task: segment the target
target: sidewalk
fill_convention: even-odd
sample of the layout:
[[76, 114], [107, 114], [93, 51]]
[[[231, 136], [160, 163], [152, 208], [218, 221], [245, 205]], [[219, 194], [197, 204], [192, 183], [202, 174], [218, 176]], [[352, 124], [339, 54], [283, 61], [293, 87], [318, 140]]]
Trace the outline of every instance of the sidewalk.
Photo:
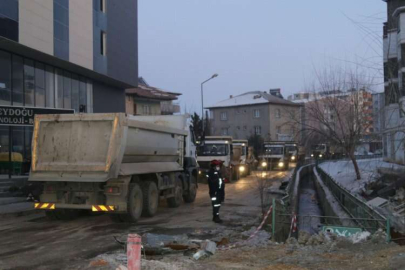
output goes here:
[[3, 197], [5, 198], [0, 198], [0, 218], [12, 217], [25, 216], [37, 213], [38, 211], [34, 209], [34, 203], [32, 202], [27, 202], [25, 198], [19, 197]]

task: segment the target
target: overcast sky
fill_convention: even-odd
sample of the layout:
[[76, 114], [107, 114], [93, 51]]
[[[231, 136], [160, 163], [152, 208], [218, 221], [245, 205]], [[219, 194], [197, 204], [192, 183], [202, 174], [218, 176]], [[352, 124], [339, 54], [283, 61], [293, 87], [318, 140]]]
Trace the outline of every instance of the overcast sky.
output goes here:
[[[216, 72], [220, 76], [204, 85], [204, 106], [211, 105], [232, 95], [256, 90], [267, 91], [271, 88], [281, 88], [285, 97], [292, 93], [302, 91], [307, 83], [312, 79], [314, 67], [318, 68], [327, 60], [347, 62], [368, 59], [382, 65], [381, 52], [378, 43], [382, 37], [382, 24], [386, 16], [386, 4], [381, 0], [288, 0], [138, 0], [139, 8], [139, 74], [151, 85], [170, 91], [183, 93], [180, 102], [183, 110], [201, 112], [200, 83]], [[365, 30], [374, 33], [368, 35]]]

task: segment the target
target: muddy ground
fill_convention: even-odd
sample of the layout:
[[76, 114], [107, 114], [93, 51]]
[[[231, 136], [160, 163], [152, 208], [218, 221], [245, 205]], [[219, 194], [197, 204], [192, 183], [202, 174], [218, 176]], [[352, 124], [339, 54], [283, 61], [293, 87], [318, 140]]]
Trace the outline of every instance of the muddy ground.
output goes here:
[[[126, 258], [123, 246], [114, 240], [114, 236], [124, 242], [128, 233], [136, 233], [144, 236], [148, 233], [182, 237], [193, 239], [218, 241], [224, 238], [231, 243], [246, 240], [261, 220], [261, 212], [260, 201], [257, 189], [257, 175], [248, 177], [226, 186], [226, 202], [221, 209], [221, 214], [225, 222], [219, 225], [212, 222], [210, 199], [206, 185], [200, 184], [197, 200], [192, 204], [185, 204], [176, 209], [169, 209], [163, 201], [155, 218], [142, 219], [137, 225], [113, 223], [108, 216], [86, 216], [70, 222], [56, 221], [49, 221], [42, 217], [32, 219], [22, 217], [0, 221], [0, 269], [96, 269], [107, 270], [114, 269], [121, 264], [126, 265]], [[196, 260], [192, 258], [195, 251], [179, 251], [162, 255], [156, 254], [143, 256], [143, 269], [159, 270], [190, 269], [281, 269], [292, 270], [315, 269], [353, 269], [358, 270], [379, 269], [389, 269], [396, 270], [405, 269], [405, 248], [392, 244], [387, 244], [383, 241], [375, 242], [370, 240], [359, 244], [353, 244], [346, 241], [334, 241], [316, 245], [305, 245], [296, 243], [284, 244], [270, 242], [269, 225], [265, 225], [263, 230], [252, 240], [243, 242], [235, 248], [224, 250], [217, 250], [214, 255]], [[270, 172], [268, 176], [272, 185], [276, 186], [292, 172]]]
[[[152, 218], [145, 218], [136, 224], [114, 223], [107, 215], [95, 216], [87, 216], [71, 221], [51, 221], [42, 216], [10, 218], [0, 220], [0, 269], [82, 269], [88, 266], [89, 262], [99, 255], [122, 251], [122, 246], [114, 240], [113, 236], [124, 239], [128, 233], [143, 234], [147, 232], [151, 233], [175, 235], [182, 234], [191, 234], [200, 239], [209, 239], [215, 236], [220, 231], [258, 222], [260, 214], [260, 204], [257, 191], [256, 176], [251, 176], [240, 180], [235, 183], [227, 184], [226, 189], [226, 200], [220, 212], [224, 222], [221, 226], [212, 222], [212, 210], [207, 185], [200, 184], [196, 201], [192, 204], [184, 204], [177, 209], [168, 208], [163, 200], [156, 216]], [[290, 172], [270, 172], [268, 176], [273, 178], [272, 182], [277, 186]], [[251, 225], [246, 225], [249, 229]]]

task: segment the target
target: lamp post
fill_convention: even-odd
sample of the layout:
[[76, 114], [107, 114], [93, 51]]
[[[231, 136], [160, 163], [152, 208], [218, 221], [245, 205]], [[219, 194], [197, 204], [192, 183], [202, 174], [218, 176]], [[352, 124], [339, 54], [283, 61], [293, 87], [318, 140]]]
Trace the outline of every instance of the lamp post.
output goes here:
[[203, 98], [203, 87], [204, 83], [205, 83], [219, 76], [216, 73], [214, 74], [208, 79], [201, 83], [201, 95], [202, 111], [202, 133], [203, 137], [205, 133], [204, 116], [204, 107], [203, 103], [204, 105]]

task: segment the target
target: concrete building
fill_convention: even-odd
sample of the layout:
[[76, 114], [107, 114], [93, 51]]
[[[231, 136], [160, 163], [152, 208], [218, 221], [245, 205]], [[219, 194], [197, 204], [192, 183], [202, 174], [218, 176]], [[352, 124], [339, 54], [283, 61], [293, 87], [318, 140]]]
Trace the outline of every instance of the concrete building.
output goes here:
[[383, 130], [383, 137], [384, 155], [387, 160], [398, 163], [405, 164], [405, 73], [405, 1], [401, 0], [384, 0], [387, 4], [387, 16], [388, 20], [384, 24], [383, 30], [384, 74], [385, 112], [384, 110], [385, 120], [385, 126]]
[[291, 113], [300, 113], [301, 106], [290, 101], [280, 98], [281, 94], [270, 94], [266, 92], [257, 91], [249, 92], [221, 101], [214, 105], [206, 108], [210, 110], [210, 133], [213, 135], [228, 135], [238, 139], [246, 139], [255, 134], [261, 136], [266, 140], [280, 140], [287, 141], [296, 140], [298, 136], [299, 127], [292, 125], [291, 118]]
[[384, 116], [385, 100], [385, 94], [383, 93], [374, 93], [372, 94], [373, 104], [373, 125], [374, 133], [382, 136], [382, 132], [384, 131], [384, 126], [385, 120]]
[[172, 102], [177, 100], [181, 93], [167, 92], [162, 90], [148, 85], [144, 79], [141, 76], [138, 81], [138, 87], [132, 88], [126, 90], [126, 113], [136, 115], [172, 115], [180, 112], [180, 106], [176, 103]]
[[[29, 170], [31, 155], [32, 116], [37, 113], [82, 112], [125, 112], [125, 89], [137, 87], [138, 71], [137, 4], [137, 0], [9, 0], [0, 2], [0, 112], [0, 174], [26, 174]], [[16, 119], [11, 117], [23, 114], [31, 118]]]

